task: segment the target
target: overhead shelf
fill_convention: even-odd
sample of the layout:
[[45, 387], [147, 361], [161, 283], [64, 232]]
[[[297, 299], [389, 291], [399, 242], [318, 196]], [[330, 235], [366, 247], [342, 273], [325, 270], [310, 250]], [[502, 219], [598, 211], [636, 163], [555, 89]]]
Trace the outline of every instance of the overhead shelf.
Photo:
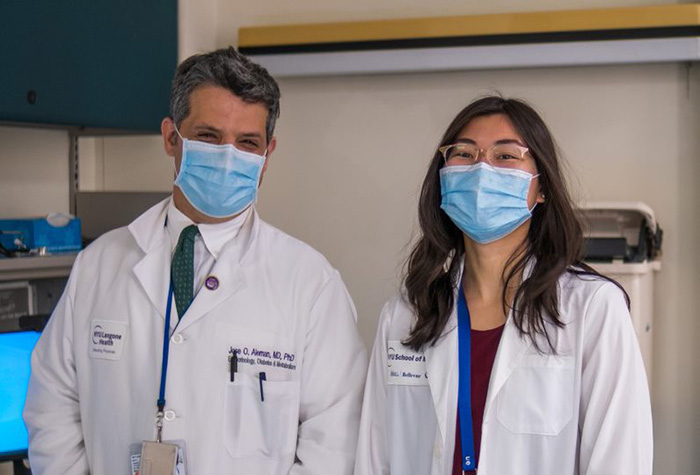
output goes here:
[[52, 255], [9, 258], [0, 258], [0, 281], [23, 280], [65, 277], [69, 276], [73, 264], [78, 253], [65, 253]]
[[239, 28], [239, 49], [267, 68], [275, 76], [312, 76], [534, 67], [691, 61], [700, 60], [700, 3], [644, 7], [540, 12], [337, 23], [249, 27]]

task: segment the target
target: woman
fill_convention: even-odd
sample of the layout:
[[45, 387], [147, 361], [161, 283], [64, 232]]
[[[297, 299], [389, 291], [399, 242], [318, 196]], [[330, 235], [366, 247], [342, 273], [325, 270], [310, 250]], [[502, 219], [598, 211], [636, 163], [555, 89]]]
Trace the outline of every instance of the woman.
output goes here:
[[519, 100], [487, 97], [471, 103], [457, 115], [445, 133], [424, 181], [418, 210], [422, 235], [409, 258], [403, 293], [386, 304], [382, 312], [366, 386], [355, 474], [362, 475], [384, 474], [447, 475], [478, 470], [479, 475], [639, 474], [652, 472], [652, 436], [649, 394], [643, 363], [629, 315], [627, 297], [619, 285], [582, 263], [582, 232], [564, 184], [552, 136], [535, 110]]

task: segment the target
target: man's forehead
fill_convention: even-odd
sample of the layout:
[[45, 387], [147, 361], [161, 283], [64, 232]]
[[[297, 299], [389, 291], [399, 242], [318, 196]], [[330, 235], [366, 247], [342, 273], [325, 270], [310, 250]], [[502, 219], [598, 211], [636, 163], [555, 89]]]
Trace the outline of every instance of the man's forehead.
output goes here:
[[249, 102], [242, 99], [226, 89], [216, 86], [207, 85], [196, 88], [190, 96], [190, 111], [185, 121], [192, 125], [197, 124], [202, 127], [219, 128], [224, 127], [228, 124], [243, 124], [252, 127], [265, 129], [268, 111], [265, 104]]

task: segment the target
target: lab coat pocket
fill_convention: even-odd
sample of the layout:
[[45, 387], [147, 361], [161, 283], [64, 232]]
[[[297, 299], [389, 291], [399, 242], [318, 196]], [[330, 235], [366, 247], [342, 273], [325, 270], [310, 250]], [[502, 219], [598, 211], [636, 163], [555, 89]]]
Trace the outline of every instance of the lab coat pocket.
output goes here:
[[432, 394], [429, 386], [399, 385], [390, 385], [387, 390], [386, 425], [387, 429], [386, 442], [389, 453], [389, 464], [392, 474], [427, 474], [431, 472], [431, 466], [433, 462], [434, 450], [442, 450], [434, 447], [437, 431], [438, 433], [437, 419], [434, 408]]
[[497, 398], [497, 420], [510, 431], [517, 434], [558, 435], [573, 417], [574, 401], [574, 358], [548, 355], [527, 355], [513, 371], [504, 385]]
[[276, 458], [294, 453], [296, 445], [298, 424], [299, 390], [297, 381], [264, 381], [262, 398], [259, 378], [239, 372], [234, 383], [228, 383], [225, 390], [224, 425], [224, 442], [227, 450], [233, 458], [252, 457]]

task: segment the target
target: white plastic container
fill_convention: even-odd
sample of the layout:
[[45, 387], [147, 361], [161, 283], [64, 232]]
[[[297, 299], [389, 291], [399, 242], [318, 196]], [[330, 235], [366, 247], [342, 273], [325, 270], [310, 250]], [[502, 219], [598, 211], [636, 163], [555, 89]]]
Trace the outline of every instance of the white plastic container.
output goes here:
[[655, 272], [660, 270], [661, 265], [659, 260], [649, 262], [628, 264], [624, 263], [588, 263], [599, 272], [614, 279], [621, 284], [628, 294], [630, 299], [630, 313], [642, 354], [649, 382], [651, 385], [652, 371], [652, 360], [653, 352], [652, 337], [654, 325], [653, 311], [654, 303], [654, 284]]
[[[654, 285], [655, 273], [661, 269], [660, 249], [648, 249], [640, 262], [629, 262], [616, 258], [612, 262], [586, 261], [597, 271], [618, 281], [628, 293], [630, 300], [630, 311], [633, 324], [639, 343], [649, 381], [651, 385], [653, 348], [652, 338], [654, 326]], [[660, 242], [660, 233], [652, 209], [643, 203], [635, 202], [600, 202], [588, 204], [579, 209], [584, 221], [584, 236], [588, 238], [606, 238], [623, 237], [629, 246], [638, 246], [640, 228], [645, 227], [649, 233], [657, 234]]]

